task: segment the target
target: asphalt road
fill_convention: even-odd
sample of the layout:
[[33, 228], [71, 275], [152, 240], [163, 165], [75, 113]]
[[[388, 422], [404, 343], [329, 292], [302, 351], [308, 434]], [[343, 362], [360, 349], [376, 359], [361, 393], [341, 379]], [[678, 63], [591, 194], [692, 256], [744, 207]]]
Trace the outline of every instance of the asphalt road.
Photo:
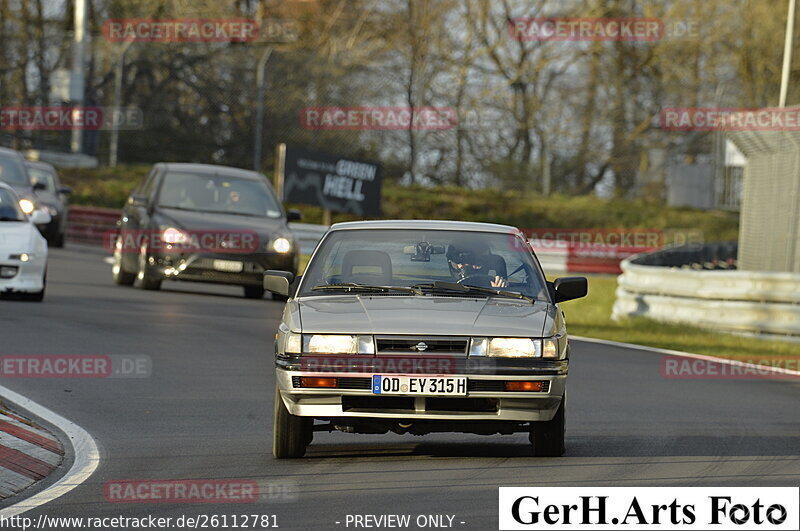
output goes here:
[[[57, 516], [155, 516], [275, 514], [280, 528], [345, 529], [346, 514], [452, 514], [455, 529], [497, 529], [498, 486], [797, 486], [800, 482], [800, 384], [782, 381], [672, 380], [661, 377], [659, 355], [574, 341], [569, 387], [568, 455], [559, 459], [532, 458], [525, 435], [484, 437], [445, 433], [423, 437], [388, 435], [317, 434], [305, 459], [276, 461], [270, 456], [273, 395], [272, 339], [283, 307], [278, 302], [244, 300], [238, 288], [169, 283], [158, 293], [114, 286], [100, 251], [76, 246], [51, 251], [47, 299], [41, 304], [0, 300], [0, 354], [77, 354], [148, 355], [153, 361], [152, 376], [142, 379], [3, 379], [1, 383], [74, 421], [94, 436], [102, 452], [102, 463], [90, 480], [61, 498], [27, 514]], [[280, 493], [253, 504], [122, 504], [105, 501], [103, 487], [106, 481], [130, 479], [226, 479], [251, 479]]]

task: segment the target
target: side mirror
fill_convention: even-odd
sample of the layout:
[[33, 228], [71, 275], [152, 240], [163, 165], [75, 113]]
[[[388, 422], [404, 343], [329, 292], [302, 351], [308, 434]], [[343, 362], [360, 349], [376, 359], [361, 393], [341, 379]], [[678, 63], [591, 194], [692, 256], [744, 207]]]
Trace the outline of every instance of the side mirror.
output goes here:
[[556, 303], [572, 300], [586, 296], [588, 292], [588, 283], [586, 277], [565, 277], [563, 278], [558, 278], [553, 282]]
[[287, 212], [287, 221], [300, 221], [302, 218], [302, 213], [300, 210], [294, 209], [289, 209]]
[[52, 219], [49, 213], [44, 210], [38, 209], [33, 212], [30, 216], [31, 222], [36, 225], [42, 225], [50, 223], [51, 219]]
[[135, 207], [143, 207], [143, 208], [147, 206], [147, 197], [143, 195], [134, 194], [130, 196], [128, 203]]
[[72, 189], [69, 187], [68, 187], [65, 186], [58, 189], [58, 193], [61, 194], [65, 195], [69, 195], [72, 193]]
[[273, 270], [268, 270], [264, 272], [263, 281], [263, 288], [268, 291], [275, 294], [287, 297], [289, 297], [290, 287], [295, 277], [294, 273], [285, 271]]
[[35, 191], [43, 191], [47, 189], [47, 187], [45, 183], [40, 181], [37, 181], [33, 183], [32, 189]]

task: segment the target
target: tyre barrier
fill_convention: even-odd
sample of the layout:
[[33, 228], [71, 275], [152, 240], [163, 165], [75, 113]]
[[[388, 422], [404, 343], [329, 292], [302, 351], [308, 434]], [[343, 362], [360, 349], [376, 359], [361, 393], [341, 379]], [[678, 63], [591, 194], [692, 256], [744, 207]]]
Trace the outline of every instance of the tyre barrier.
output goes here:
[[612, 315], [614, 319], [635, 316], [643, 316], [662, 322], [691, 325], [723, 332], [759, 335], [774, 339], [800, 340], [800, 273], [743, 271], [735, 270], [737, 246], [734, 242], [672, 248], [638, 255], [623, 260]]

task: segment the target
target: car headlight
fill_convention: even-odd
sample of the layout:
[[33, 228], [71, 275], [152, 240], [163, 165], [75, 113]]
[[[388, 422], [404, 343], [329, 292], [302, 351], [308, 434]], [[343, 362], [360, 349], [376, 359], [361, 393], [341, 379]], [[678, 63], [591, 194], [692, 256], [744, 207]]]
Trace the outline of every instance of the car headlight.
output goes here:
[[292, 354], [300, 354], [302, 350], [302, 338], [301, 334], [293, 333], [288, 333], [286, 337], [285, 348], [285, 353]]
[[507, 338], [484, 338], [478, 337], [472, 339], [470, 350], [470, 356], [504, 357], [513, 358], [518, 357], [543, 358], [557, 359], [560, 354], [557, 341], [553, 339]]
[[541, 350], [543, 358], [557, 359], [560, 355], [558, 343], [555, 339], [545, 339], [541, 340], [540, 339], [542, 347]]
[[310, 335], [303, 335], [303, 352], [315, 354], [374, 354], [374, 344], [372, 336], [367, 336], [316, 334]]
[[19, 205], [20, 207], [26, 215], [30, 215], [35, 209], [35, 205], [34, 202], [28, 199], [19, 199]]
[[26, 262], [31, 261], [34, 257], [34, 255], [27, 253], [22, 253], [18, 254], [13, 254], [9, 256], [9, 259], [14, 260], [18, 260], [21, 262]]
[[176, 228], [172, 227], [168, 227], [162, 230], [161, 237], [162, 241], [168, 244], [172, 245], [176, 245], [185, 244], [189, 239], [186, 233]]
[[492, 338], [489, 342], [487, 355], [491, 357], [537, 357], [536, 342], [529, 338]]
[[272, 245], [273, 250], [279, 253], [283, 254], [287, 253], [291, 250], [292, 246], [291, 242], [286, 238], [281, 237], [274, 240]]

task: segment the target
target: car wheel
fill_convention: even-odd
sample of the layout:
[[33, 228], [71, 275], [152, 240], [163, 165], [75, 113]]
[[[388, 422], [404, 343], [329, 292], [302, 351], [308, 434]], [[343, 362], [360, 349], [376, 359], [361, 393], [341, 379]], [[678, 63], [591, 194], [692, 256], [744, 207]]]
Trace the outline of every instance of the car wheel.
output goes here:
[[145, 290], [159, 290], [161, 286], [161, 279], [153, 275], [149, 270], [147, 266], [147, 250], [145, 246], [141, 247], [138, 262], [138, 271], [136, 277], [136, 281], [138, 281], [138, 287]]
[[258, 286], [243, 286], [244, 290], [244, 294], [245, 298], [252, 299], [262, 299], [264, 295], [264, 291], [265, 291], [262, 287]]
[[112, 267], [112, 275], [114, 283], [118, 285], [129, 286], [133, 285], [137, 275], [128, 272], [124, 270], [122, 262], [122, 254], [120, 248], [115, 248], [113, 257], [114, 259], [114, 263]]
[[274, 412], [273, 435], [273, 456], [278, 459], [302, 457], [305, 453], [307, 445], [311, 443], [313, 436], [313, 418], [301, 417], [290, 414], [284, 404], [279, 391], [276, 386]]
[[566, 398], [566, 393], [555, 415], [550, 421], [539, 422], [533, 423], [529, 437], [530, 441], [533, 445], [533, 455], [539, 457], [557, 457], [562, 456], [565, 452]]

